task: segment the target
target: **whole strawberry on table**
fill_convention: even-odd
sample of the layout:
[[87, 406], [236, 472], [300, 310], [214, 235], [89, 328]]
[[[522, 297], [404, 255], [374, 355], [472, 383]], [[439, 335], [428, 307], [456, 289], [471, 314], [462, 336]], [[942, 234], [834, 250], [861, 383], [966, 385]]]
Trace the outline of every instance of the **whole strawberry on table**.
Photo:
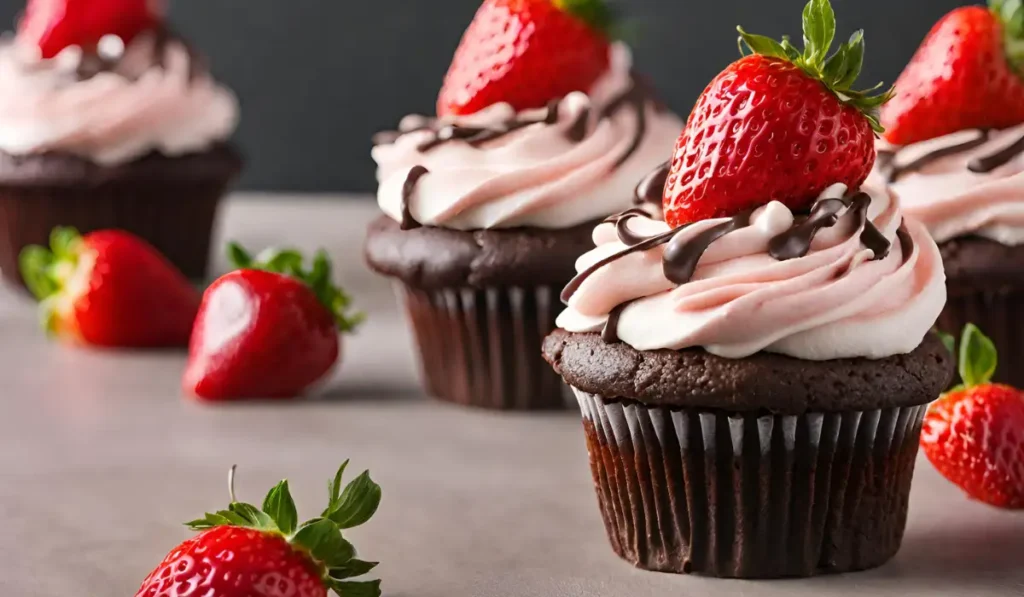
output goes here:
[[254, 597], [259, 596], [326, 597], [331, 590], [341, 597], [378, 597], [381, 593], [379, 580], [353, 581], [371, 571], [378, 563], [358, 559], [355, 548], [343, 537], [343, 531], [362, 525], [372, 517], [380, 504], [381, 490], [366, 471], [343, 488], [342, 477], [347, 465], [345, 461], [329, 484], [329, 504], [319, 517], [301, 524], [286, 479], [269, 491], [260, 508], [236, 501], [233, 487], [234, 467], [229, 476], [230, 505], [226, 510], [210, 513], [186, 525], [201, 533], [174, 548], [142, 583], [135, 597]]
[[924, 421], [921, 444], [926, 455], [940, 473], [961, 488], [973, 499], [1001, 508], [1024, 509], [1024, 392], [1010, 386], [990, 382], [998, 367], [995, 345], [972, 323], [964, 329], [959, 348], [961, 385], [952, 390], [931, 406]]
[[57, 228], [51, 233], [50, 247], [28, 246], [20, 254], [20, 269], [27, 287], [41, 302], [40, 313], [46, 330], [64, 342], [114, 348], [183, 347], [187, 345], [199, 306], [200, 294], [177, 268], [147, 242], [127, 232], [119, 230], [101, 230], [82, 236], [74, 228]]
[[238, 269], [219, 278], [205, 291], [195, 324], [183, 383], [185, 391], [201, 399], [215, 401], [248, 398], [287, 398], [299, 395], [328, 374], [338, 361], [341, 348], [339, 332], [352, 332], [364, 318], [360, 313], [350, 314], [351, 298], [332, 282], [332, 265], [325, 252], [319, 251], [307, 270], [303, 254], [293, 250], [268, 250], [254, 258], [239, 245], [231, 244], [228, 249], [231, 261]]

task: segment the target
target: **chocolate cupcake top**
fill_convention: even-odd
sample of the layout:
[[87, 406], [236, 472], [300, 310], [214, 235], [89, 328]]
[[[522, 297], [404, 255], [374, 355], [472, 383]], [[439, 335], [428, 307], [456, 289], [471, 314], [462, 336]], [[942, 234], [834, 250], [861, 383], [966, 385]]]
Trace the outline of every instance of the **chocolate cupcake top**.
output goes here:
[[215, 81], [202, 60], [186, 42], [163, 27], [136, 35], [127, 46], [114, 36], [106, 38], [97, 52], [86, 52], [71, 46], [52, 59], [40, 59], [38, 51], [10, 39], [0, 43], [0, 151], [17, 156], [48, 153], [62, 153], [81, 157], [101, 165], [118, 165], [157, 151], [171, 157], [206, 151], [232, 136], [239, 118], [239, 104], [233, 93]]
[[892, 189], [899, 195], [906, 213], [922, 222], [939, 243], [965, 236], [979, 236], [1010, 246], [1024, 245], [1024, 124], [1003, 130], [970, 129], [898, 148], [880, 140], [876, 170], [888, 179]]
[[826, 190], [807, 216], [799, 216], [777, 201], [730, 218], [704, 220], [674, 229], [636, 209], [609, 219], [594, 231], [595, 248], [577, 262], [578, 275], [562, 294], [569, 307], [558, 319], [558, 326], [573, 332], [601, 332], [608, 343], [620, 340], [638, 350], [702, 348], [715, 355], [738, 359], [763, 351], [814, 361], [859, 357], [875, 359], [909, 353], [918, 347], [936, 320], [946, 300], [945, 277], [938, 248], [921, 224], [904, 220], [897, 200], [877, 185], [867, 183], [860, 192], [850, 193], [840, 184]]
[[398, 131], [378, 134], [372, 154], [378, 165], [378, 201], [383, 211], [406, 228], [429, 226], [466, 230], [522, 227], [567, 228], [600, 218], [629, 206], [636, 182], [670, 152], [684, 124], [656, 100], [645, 84], [632, 73], [630, 51], [622, 44], [614, 46], [610, 69], [588, 93], [574, 92], [544, 109], [517, 113], [509, 104], [497, 104], [470, 116], [447, 120], [413, 116], [405, 117]]

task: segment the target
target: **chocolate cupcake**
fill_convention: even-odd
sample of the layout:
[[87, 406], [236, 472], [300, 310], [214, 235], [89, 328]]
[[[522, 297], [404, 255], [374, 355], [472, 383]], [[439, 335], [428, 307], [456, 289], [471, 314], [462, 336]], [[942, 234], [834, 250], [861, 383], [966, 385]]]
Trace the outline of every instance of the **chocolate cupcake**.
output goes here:
[[[379, 167], [378, 202], [386, 215], [370, 225], [365, 254], [372, 269], [394, 279], [417, 339], [426, 389], [433, 396], [449, 402], [496, 409], [560, 409], [566, 407], [564, 385], [539, 356], [542, 341], [562, 309], [557, 294], [573, 275], [575, 259], [590, 246], [591, 231], [598, 220], [630, 205], [637, 179], [663, 159], [683, 126], [632, 73], [628, 48], [602, 41], [608, 65], [586, 93], [577, 91], [551, 99], [544, 108], [497, 102], [469, 115], [449, 114], [439, 118], [406, 117], [396, 132], [379, 135], [372, 154]], [[472, 43], [473, 25], [463, 44]]]
[[[33, 39], [34, 27], [24, 25], [17, 38], [0, 43], [0, 266], [6, 279], [21, 282], [16, 261], [23, 246], [44, 243], [55, 226], [72, 226], [84, 231], [116, 227], [136, 234], [150, 242], [192, 279], [205, 276], [215, 216], [222, 196], [241, 170], [242, 160], [227, 141], [237, 126], [238, 104], [233, 94], [213, 80], [201, 56], [152, 16], [141, 31], [120, 26], [129, 15], [118, 13], [113, 16], [94, 15], [98, 22], [109, 17], [110, 32], [124, 35], [123, 43], [109, 35], [101, 46], [68, 47], [52, 58], [42, 58], [55, 52], [55, 39]], [[28, 20], [61, 16], [31, 13]]]
[[[805, 53], [740, 31], [752, 54], [727, 67], [699, 98], [670, 164], [649, 177], [641, 189], [664, 179], [664, 222], [636, 208], [609, 218], [594, 231], [597, 246], [578, 260], [578, 273], [561, 295], [568, 305], [543, 346], [544, 357], [574, 390], [581, 408], [598, 502], [614, 551], [641, 569], [737, 578], [799, 577], [867, 569], [888, 561], [899, 548], [906, 523], [911, 483], [924, 411], [952, 379], [952, 357], [931, 330], [945, 302], [945, 280], [939, 249], [921, 224], [904, 219], [898, 203], [883, 185], [865, 184], [874, 160], [871, 107], [886, 97], [859, 103], [847, 88], [861, 66], [844, 55], [863, 56], [862, 39], [857, 35], [824, 65], [835, 21], [827, 1], [812, 0], [805, 10]], [[844, 64], [851, 72], [831, 71]]]

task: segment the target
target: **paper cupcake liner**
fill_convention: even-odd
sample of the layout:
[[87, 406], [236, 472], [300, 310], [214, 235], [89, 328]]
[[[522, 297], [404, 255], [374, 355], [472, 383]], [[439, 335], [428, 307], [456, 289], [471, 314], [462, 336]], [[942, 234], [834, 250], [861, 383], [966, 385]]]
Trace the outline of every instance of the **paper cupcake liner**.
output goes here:
[[999, 365], [994, 378], [996, 382], [1009, 384], [1018, 387], [1024, 387], [1024, 316], [1024, 288], [1007, 288], [997, 291], [951, 292], [938, 324], [939, 329], [958, 338], [966, 323], [974, 323], [993, 341], [998, 351]]
[[612, 401], [574, 389], [582, 410], [593, 477], [611, 546], [622, 558], [642, 569], [735, 578], [801, 577], [873, 568], [889, 560], [900, 547], [907, 517], [909, 494], [925, 406], [844, 413], [814, 413], [801, 416], [743, 415], [692, 409], [674, 410]]
[[151, 182], [112, 183], [93, 188], [61, 187], [0, 187], [0, 268], [5, 279], [22, 285], [17, 258], [25, 246], [33, 244], [46, 245], [52, 229], [58, 226], [74, 226], [84, 233], [100, 229], [117, 228], [136, 234], [152, 244], [192, 280], [206, 277], [214, 225], [219, 203], [227, 188], [228, 180], [178, 182], [165, 179]]
[[564, 409], [572, 402], [561, 379], [541, 358], [542, 339], [555, 328], [555, 320], [562, 308], [553, 287], [422, 290], [400, 284], [399, 289], [400, 300], [404, 300], [418, 345], [422, 376], [428, 393], [442, 400], [464, 405], [504, 410], [541, 410]]

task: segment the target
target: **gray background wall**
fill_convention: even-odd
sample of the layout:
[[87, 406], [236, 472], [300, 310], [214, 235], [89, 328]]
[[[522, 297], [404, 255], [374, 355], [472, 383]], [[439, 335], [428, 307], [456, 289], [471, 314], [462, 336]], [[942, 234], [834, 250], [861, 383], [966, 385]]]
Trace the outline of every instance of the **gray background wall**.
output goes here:
[[[251, 189], [314, 191], [371, 190], [374, 185], [369, 139], [374, 132], [393, 126], [406, 112], [431, 112], [444, 73], [461, 35], [481, 0], [172, 0], [172, 22], [209, 55], [215, 72], [241, 95], [244, 119], [237, 138], [250, 160], [242, 186]], [[641, 27], [634, 46], [637, 66], [653, 78], [671, 107], [685, 115], [706, 83], [737, 55], [734, 28], [740, 23], [749, 31], [776, 36], [788, 32], [799, 40], [801, 0], [615, 0]], [[930, 27], [940, 16], [963, 2], [952, 0], [833, 0], [841, 34], [848, 35], [858, 27], [866, 30], [867, 52], [863, 83], [892, 82]], [[23, 0], [0, 0], [0, 23], [10, 23], [23, 6]]]

